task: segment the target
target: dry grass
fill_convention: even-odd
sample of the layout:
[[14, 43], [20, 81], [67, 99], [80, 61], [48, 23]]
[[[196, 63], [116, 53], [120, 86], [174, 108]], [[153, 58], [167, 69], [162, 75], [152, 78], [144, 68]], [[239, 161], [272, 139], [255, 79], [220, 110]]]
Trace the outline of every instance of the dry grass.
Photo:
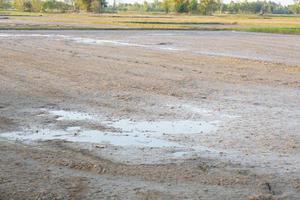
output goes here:
[[[229, 30], [263, 32], [293, 34], [300, 34], [300, 16], [268, 15], [270, 16], [244, 15], [226, 15], [204, 16], [179, 15], [149, 14], [126, 13], [112, 14], [94, 14], [80, 13], [58, 14], [51, 14], [29, 13], [10, 11], [0, 11], [0, 15], [8, 15], [13, 24], [7, 23], [1, 25], [0, 29], [169, 29], [192, 30]], [[20, 23], [14, 27], [13, 22]]]

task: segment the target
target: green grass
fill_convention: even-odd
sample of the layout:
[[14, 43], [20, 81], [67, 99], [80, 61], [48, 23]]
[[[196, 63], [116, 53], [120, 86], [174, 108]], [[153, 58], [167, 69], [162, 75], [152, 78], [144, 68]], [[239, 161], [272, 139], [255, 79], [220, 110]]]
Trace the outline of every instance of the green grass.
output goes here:
[[42, 15], [42, 13], [25, 12], [24, 12], [9, 10], [0, 10], [0, 16], [12, 16], [10, 17], [15, 16], [27, 16], [25, 17], [35, 16], [37, 17]]
[[286, 34], [299, 34], [300, 36], [300, 28], [297, 27], [293, 28], [277, 27], [251, 27], [253, 28], [241, 29], [239, 30], [250, 32], [260, 32], [269, 33]]
[[225, 23], [215, 22], [169, 22], [153, 21], [122, 21], [122, 23], [126, 23], [139, 24], [150, 24], [155, 25], [157, 24], [162, 25], [160, 24], [167, 25], [226, 25]]

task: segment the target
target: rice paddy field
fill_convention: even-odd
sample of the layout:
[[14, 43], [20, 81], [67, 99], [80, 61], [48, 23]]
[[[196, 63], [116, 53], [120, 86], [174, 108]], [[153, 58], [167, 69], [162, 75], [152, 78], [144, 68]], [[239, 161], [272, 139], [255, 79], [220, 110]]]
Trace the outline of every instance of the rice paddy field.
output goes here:
[[0, 29], [19, 30], [35, 30], [50, 29], [54, 30], [65, 29], [97, 30], [102, 29], [144, 29], [167, 30], [232, 30], [239, 31], [262, 32], [272, 33], [295, 34], [300, 34], [300, 16], [292, 15], [267, 15], [263, 16], [253, 15], [220, 15], [210, 16], [188, 15], [175, 15], [153, 14], [126, 13], [110, 14], [94, 14], [80, 13], [58, 14], [32, 13], [9, 11], [0, 11]]

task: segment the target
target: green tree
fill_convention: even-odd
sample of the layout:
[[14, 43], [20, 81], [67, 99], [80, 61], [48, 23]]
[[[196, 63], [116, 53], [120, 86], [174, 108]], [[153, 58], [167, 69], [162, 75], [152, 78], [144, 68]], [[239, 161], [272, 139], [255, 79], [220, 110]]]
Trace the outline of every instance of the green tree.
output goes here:
[[5, 0], [0, 0], [0, 9], [6, 9], [11, 8], [12, 5], [10, 4], [12, 3]]
[[190, 13], [196, 13], [198, 9], [198, 4], [197, 0], [190, 0], [189, 2], [188, 9]]
[[216, 5], [214, 0], [201, 0], [199, 7], [199, 10], [201, 14], [205, 15], [212, 14], [216, 8]]
[[215, 1], [216, 9], [219, 13], [220, 15], [222, 13], [223, 5], [223, 1], [221, 0], [217, 0]]
[[24, 1], [23, 4], [23, 11], [28, 12], [32, 12], [33, 10], [32, 2], [27, 0], [28, 1]]
[[154, 0], [151, 7], [153, 8], [150, 8], [154, 11], [158, 11], [162, 9], [162, 2], [161, 2], [158, 0]]
[[91, 11], [95, 13], [100, 13], [101, 11], [101, 1], [99, 0], [92, 0], [91, 3], [89, 12], [90, 11]]
[[238, 4], [233, 1], [232, 0], [228, 6], [228, 9], [229, 13], [238, 13], [239, 9], [238, 7], [240, 6], [236, 5]]
[[76, 10], [90, 11], [90, 5], [91, 1], [89, 0], [75, 0], [75, 6]]
[[300, 14], [300, 0], [294, 0], [294, 4], [292, 5], [291, 9], [294, 14]]
[[[22, 11], [29, 12], [33, 12], [34, 10], [33, 2], [29, 0], [15, 0], [14, 2], [14, 6], [17, 10]], [[38, 8], [37, 3], [36, 6], [35, 4], [36, 8]]]
[[75, 6], [76, 10], [80, 10], [90, 12], [97, 12], [95, 13], [101, 12], [101, 9], [105, 7], [106, 7], [107, 4], [105, 0], [75, 0]]
[[174, 3], [174, 8], [177, 13], [181, 13], [188, 12], [188, 7], [189, 3], [188, 0], [175, 0]]
[[163, 0], [163, 8], [166, 13], [169, 13], [171, 11], [172, 7], [172, 1], [170, 0]]
[[22, 11], [24, 11], [24, 6], [23, 8], [24, 0], [15, 0], [14, 2], [14, 6], [17, 10]]
[[108, 7], [108, 2], [105, 0], [100, 0], [100, 3], [101, 7], [100, 5], [101, 9], [107, 8], [105, 7]]
[[42, 7], [42, 11], [45, 12], [62, 12], [62, 13], [66, 11], [66, 10], [70, 10], [73, 9], [73, 5], [70, 5], [63, 2], [59, 2], [55, 0], [47, 0], [47, 1], [43, 3]]
[[41, 12], [43, 7], [43, 2], [40, 0], [31, 0], [32, 8], [32, 10], [30, 11], [35, 12]]
[[148, 12], [150, 9], [150, 7], [148, 3], [146, 2], [148, 1], [144, 1], [143, 6], [143, 11]]

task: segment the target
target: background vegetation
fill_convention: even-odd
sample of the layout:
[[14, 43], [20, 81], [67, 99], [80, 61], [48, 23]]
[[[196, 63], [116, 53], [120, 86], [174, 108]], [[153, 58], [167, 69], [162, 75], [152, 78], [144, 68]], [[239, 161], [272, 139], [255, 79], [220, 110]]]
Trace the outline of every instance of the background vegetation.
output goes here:
[[223, 13], [236, 14], [260, 14], [262, 15], [266, 13], [273, 14], [300, 14], [300, 0], [295, 0], [294, 4], [289, 6], [283, 6], [280, 4], [270, 1], [263, 1], [249, 2], [246, 0], [238, 2], [231, 1], [229, 4], [225, 4], [220, 0], [164, 0], [160, 1], [156, 0], [152, 3], [145, 2], [142, 4], [135, 3], [133, 4], [124, 3], [126, 4], [119, 3], [116, 10], [122, 11], [155, 12], [163, 12], [170, 13], [168, 12], [181, 13], [185, 13], [207, 15], [211, 15], [215, 13], [219, 14]]
[[103, 0], [66, 0], [62, 2], [55, 0], [16, 0], [12, 1], [4, 0], [0, 0], [0, 20], [6, 20], [6, 23], [0, 23], [0, 30], [45, 30], [49, 29], [58, 30], [75, 29], [79, 30], [120, 29], [152, 29], [193, 30], [228, 30], [258, 32], [293, 34], [300, 34], [300, 0], [296, 0], [293, 5], [285, 6], [271, 2], [260, 1], [254, 2], [241, 1], [240, 3], [233, 3], [225, 4], [220, 0], [156, 0], [151, 3], [144, 2], [144, 3], [109, 5]]
[[63, 1], [51, 0], [0, 0], [0, 9], [15, 9], [20, 11], [33, 12], [76, 12], [80, 11], [100, 13], [101, 12], [115, 12], [119, 11], [126, 12], [130, 11], [141, 12], [148, 12], [183, 13], [207, 15], [226, 13], [233, 14], [260, 14], [262, 15], [266, 13], [277, 14], [300, 14], [300, 0], [294, 0], [294, 4], [289, 6], [283, 6], [280, 4], [270, 1], [263, 1], [249, 2], [246, 0], [239, 2], [232, 2], [228, 4], [224, 4], [221, 0], [154, 0], [153, 4], [146, 1], [143, 3], [135, 3], [131, 4], [125, 3], [121, 3], [108, 6], [106, 0], [67, 0]]

